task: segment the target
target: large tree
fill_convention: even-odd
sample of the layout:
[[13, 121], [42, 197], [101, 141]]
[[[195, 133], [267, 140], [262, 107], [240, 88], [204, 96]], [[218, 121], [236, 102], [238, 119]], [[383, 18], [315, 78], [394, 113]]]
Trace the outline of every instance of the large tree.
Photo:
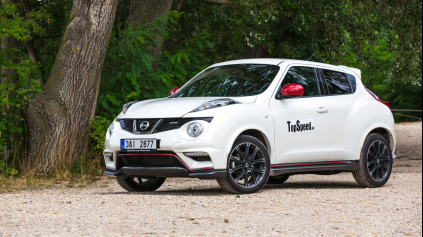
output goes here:
[[105, 58], [116, 11], [118, 0], [74, 0], [72, 13], [68, 22], [67, 29], [62, 42], [48, 80], [42, 92], [29, 103], [26, 114], [26, 118], [29, 135], [29, 154], [28, 167], [37, 172], [46, 172], [59, 162], [73, 162], [86, 153], [90, 122], [94, 115], [99, 89], [101, 70]]

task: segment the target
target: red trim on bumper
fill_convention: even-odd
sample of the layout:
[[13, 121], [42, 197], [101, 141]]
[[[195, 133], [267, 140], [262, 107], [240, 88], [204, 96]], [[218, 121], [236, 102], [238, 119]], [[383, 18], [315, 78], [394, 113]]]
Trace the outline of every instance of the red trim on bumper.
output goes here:
[[153, 156], [172, 156], [178, 160], [181, 163], [185, 166], [185, 168], [192, 172], [199, 171], [207, 170], [211, 170], [215, 169], [212, 167], [208, 168], [196, 169], [193, 170], [188, 167], [179, 157], [172, 154], [119, 154], [118, 157], [121, 156]]

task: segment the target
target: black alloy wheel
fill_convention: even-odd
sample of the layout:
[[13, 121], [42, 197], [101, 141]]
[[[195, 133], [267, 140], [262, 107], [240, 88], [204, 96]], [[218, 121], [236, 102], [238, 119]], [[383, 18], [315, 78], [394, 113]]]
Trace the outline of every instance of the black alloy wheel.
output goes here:
[[233, 150], [230, 156], [229, 167], [230, 167], [229, 172], [234, 182], [241, 187], [246, 188], [252, 188], [258, 185], [264, 177], [266, 169], [266, 160], [263, 153], [258, 146], [252, 143], [247, 142], [239, 145]]
[[228, 159], [228, 166], [227, 164], [228, 175], [226, 179], [218, 180], [219, 184], [226, 190], [232, 193], [253, 193], [259, 191], [266, 183], [269, 177], [270, 165], [270, 159], [266, 148], [258, 139], [248, 136], [241, 136], [236, 141]]
[[375, 181], [379, 182], [384, 180], [389, 174], [391, 170], [391, 167], [392, 159], [390, 156], [389, 150], [388, 146], [381, 141], [375, 141], [370, 147], [368, 151], [367, 162], [368, 171], [370, 175]]
[[166, 178], [146, 178], [130, 176], [131, 177], [124, 178], [118, 177], [116, 178], [121, 187], [130, 192], [151, 192], [156, 190], [160, 188], [163, 184], [165, 182]]
[[354, 172], [353, 175], [358, 184], [363, 187], [376, 188], [384, 186], [388, 181], [390, 177], [392, 172], [393, 162], [392, 150], [388, 142], [385, 137], [379, 134], [372, 134], [368, 136], [365, 142], [361, 153], [361, 157], [359, 165], [359, 171]]

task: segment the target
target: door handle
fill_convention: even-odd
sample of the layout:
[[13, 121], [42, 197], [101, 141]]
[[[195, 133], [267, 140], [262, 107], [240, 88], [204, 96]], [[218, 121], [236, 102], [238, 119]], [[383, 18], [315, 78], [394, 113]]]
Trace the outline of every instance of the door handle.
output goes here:
[[328, 113], [329, 111], [330, 110], [323, 107], [321, 107], [316, 111], [319, 113], [323, 114], [324, 113]]

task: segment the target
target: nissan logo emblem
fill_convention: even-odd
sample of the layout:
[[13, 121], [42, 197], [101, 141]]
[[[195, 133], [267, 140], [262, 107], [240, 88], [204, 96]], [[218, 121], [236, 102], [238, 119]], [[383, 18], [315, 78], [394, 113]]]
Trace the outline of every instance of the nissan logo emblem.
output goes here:
[[146, 121], [145, 121], [141, 123], [140, 128], [143, 132], [144, 131], [148, 129], [150, 125], [150, 123]]

